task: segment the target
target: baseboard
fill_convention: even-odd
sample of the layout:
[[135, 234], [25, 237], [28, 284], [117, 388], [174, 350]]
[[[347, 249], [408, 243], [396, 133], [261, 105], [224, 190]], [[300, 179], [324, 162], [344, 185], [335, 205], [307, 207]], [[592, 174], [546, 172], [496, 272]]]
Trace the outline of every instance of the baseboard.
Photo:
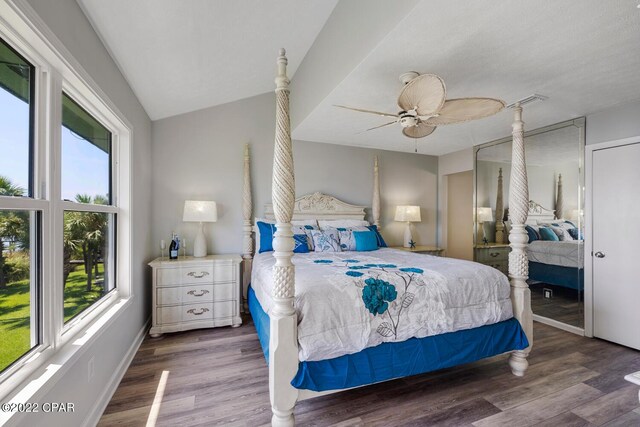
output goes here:
[[585, 336], [585, 329], [563, 323], [555, 320], [538, 315], [534, 314], [533, 316], [533, 320], [562, 330], [582, 336]]
[[109, 403], [139, 348], [143, 341], [150, 326], [150, 319], [148, 319], [136, 336], [132, 344], [129, 348], [125, 356], [115, 371], [109, 382], [100, 396], [91, 412], [83, 422], [82, 427], [95, 427], [98, 423], [104, 411]]

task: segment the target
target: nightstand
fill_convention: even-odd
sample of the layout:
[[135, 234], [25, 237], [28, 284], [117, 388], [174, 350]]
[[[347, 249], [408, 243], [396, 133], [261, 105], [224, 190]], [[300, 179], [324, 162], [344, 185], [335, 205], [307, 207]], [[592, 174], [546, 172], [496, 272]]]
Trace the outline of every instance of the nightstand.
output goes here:
[[491, 266], [501, 271], [506, 275], [508, 275], [508, 255], [511, 250], [509, 244], [495, 243], [489, 243], [486, 245], [478, 245], [474, 246], [475, 260], [476, 262]]
[[413, 248], [409, 248], [401, 246], [391, 247], [393, 249], [397, 249], [415, 253], [425, 254], [437, 256], [443, 256], [445, 251], [441, 248], [433, 246], [418, 246], [418, 245]]
[[240, 308], [241, 300], [240, 269], [242, 258], [237, 255], [212, 255], [200, 258], [182, 257], [177, 260], [170, 260], [166, 258], [159, 258], [148, 264], [153, 268], [152, 313], [152, 326], [149, 333], [153, 337], [157, 337], [164, 333], [231, 325], [236, 327], [241, 325]]

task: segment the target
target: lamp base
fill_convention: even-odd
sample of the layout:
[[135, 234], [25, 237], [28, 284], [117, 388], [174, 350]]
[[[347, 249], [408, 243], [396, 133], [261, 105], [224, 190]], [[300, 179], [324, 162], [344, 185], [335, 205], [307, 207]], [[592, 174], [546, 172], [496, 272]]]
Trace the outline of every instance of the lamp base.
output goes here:
[[413, 241], [412, 236], [411, 227], [411, 223], [407, 221], [404, 233], [404, 238], [403, 247], [410, 248]]
[[197, 258], [200, 257], [205, 257], [207, 254], [206, 241], [204, 233], [204, 226], [202, 221], [199, 226], [200, 227], [199, 231], [196, 236], [194, 242], [194, 249], [193, 256]]

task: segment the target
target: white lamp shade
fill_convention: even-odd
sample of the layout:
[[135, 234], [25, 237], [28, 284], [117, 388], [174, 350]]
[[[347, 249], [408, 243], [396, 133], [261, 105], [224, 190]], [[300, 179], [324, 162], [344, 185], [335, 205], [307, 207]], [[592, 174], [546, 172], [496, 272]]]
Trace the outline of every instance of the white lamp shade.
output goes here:
[[395, 216], [395, 221], [408, 222], [421, 222], [420, 208], [419, 206], [403, 205], [401, 206], [397, 206]]
[[183, 220], [185, 222], [217, 222], [217, 206], [215, 201], [195, 201], [187, 200], [184, 205]]
[[489, 207], [478, 207], [477, 210], [477, 220], [480, 224], [481, 223], [489, 221], [493, 221], [493, 213], [491, 208]]

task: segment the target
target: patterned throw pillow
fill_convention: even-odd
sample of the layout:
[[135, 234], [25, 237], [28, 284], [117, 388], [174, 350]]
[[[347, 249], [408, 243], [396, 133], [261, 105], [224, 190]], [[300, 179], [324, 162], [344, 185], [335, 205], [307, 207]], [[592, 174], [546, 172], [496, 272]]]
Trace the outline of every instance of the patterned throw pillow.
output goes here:
[[294, 248], [293, 252], [296, 253], [308, 253], [309, 251], [309, 247], [308, 242], [307, 235], [303, 233], [304, 234], [294, 234]]
[[338, 232], [336, 229], [328, 229], [323, 231], [311, 230], [312, 240], [313, 238], [314, 250], [316, 252], [339, 252], [341, 251]]
[[294, 235], [299, 234], [305, 234], [307, 237], [308, 248], [310, 252], [314, 250], [313, 238], [312, 240], [311, 231], [314, 230], [318, 230], [317, 226], [313, 226], [308, 224], [306, 225], [292, 225], [292, 231]]

